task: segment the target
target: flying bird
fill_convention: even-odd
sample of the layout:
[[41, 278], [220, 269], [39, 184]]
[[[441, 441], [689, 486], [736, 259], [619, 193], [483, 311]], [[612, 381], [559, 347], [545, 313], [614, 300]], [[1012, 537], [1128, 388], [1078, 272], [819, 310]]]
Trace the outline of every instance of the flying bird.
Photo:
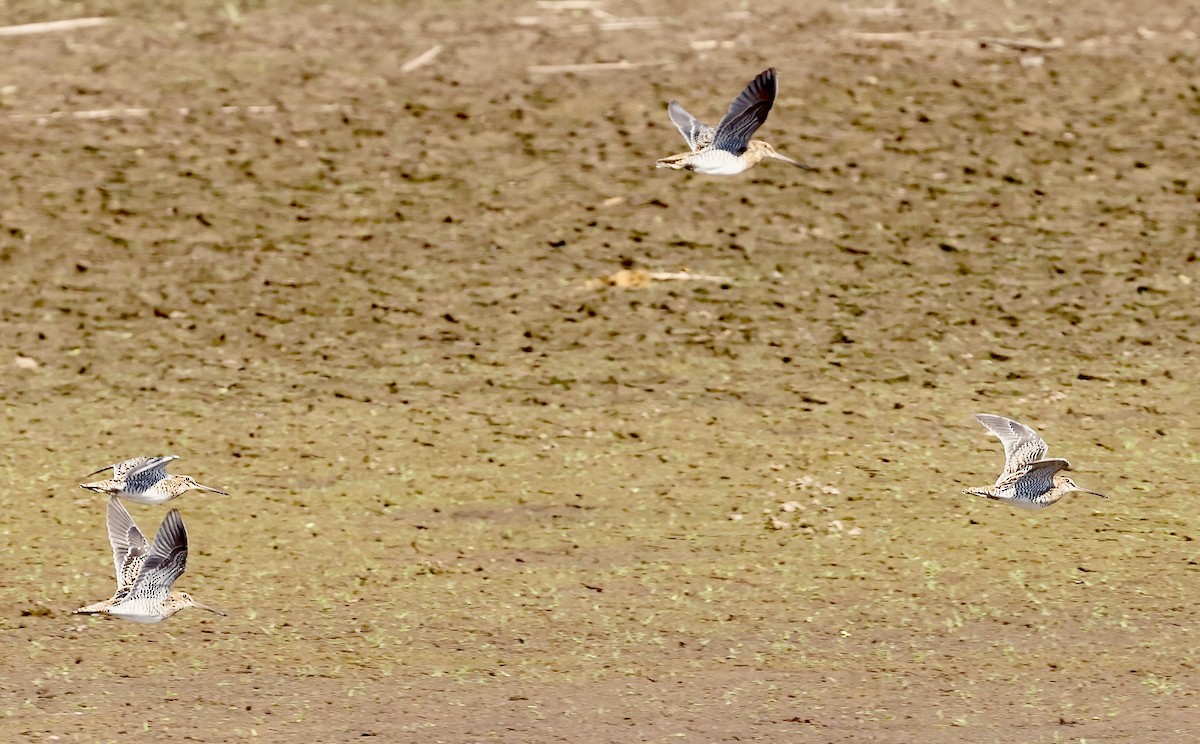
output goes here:
[[[179, 456], [171, 455], [162, 457], [134, 458], [112, 466], [115, 478], [82, 484], [82, 488], [107, 495], [120, 497], [136, 503], [152, 505], [161, 504], [178, 497], [190, 490], [199, 490], [228, 495], [223, 491], [197, 483], [191, 476], [166, 473], [166, 466]], [[143, 462], [132, 466], [138, 459]], [[103, 467], [98, 473], [108, 469]]]
[[185, 572], [188, 552], [188, 537], [182, 518], [176, 509], [171, 510], [160, 526], [152, 545], [148, 544], [133, 520], [115, 496], [108, 501], [107, 524], [116, 569], [117, 589], [112, 598], [77, 609], [74, 614], [107, 614], [140, 623], [157, 623], [187, 607], [198, 607], [225, 617], [224, 612], [197, 602], [187, 593], [172, 590], [172, 585]]
[[1005, 467], [994, 485], [965, 489], [964, 493], [1008, 502], [1020, 507], [1038, 509], [1057, 503], [1066, 494], [1075, 491], [1091, 494], [1103, 498], [1109, 498], [1103, 494], [1079, 487], [1061, 471], [1069, 468], [1069, 461], [1057, 458], [1044, 459], [1048, 449], [1046, 442], [1031, 428], [1014, 420], [991, 414], [975, 414], [975, 419], [1002, 441], [1005, 453]]
[[715, 128], [704, 124], [689, 113], [675, 99], [668, 104], [668, 115], [679, 130], [690, 148], [689, 152], [657, 160], [656, 167], [687, 170], [706, 175], [733, 175], [743, 172], [765, 159], [779, 160], [807, 170], [813, 169], [809, 166], [780, 154], [766, 141], [750, 139], [766, 120], [775, 100], [778, 89], [777, 73], [773, 67], [759, 74], [734, 100], [726, 113]]

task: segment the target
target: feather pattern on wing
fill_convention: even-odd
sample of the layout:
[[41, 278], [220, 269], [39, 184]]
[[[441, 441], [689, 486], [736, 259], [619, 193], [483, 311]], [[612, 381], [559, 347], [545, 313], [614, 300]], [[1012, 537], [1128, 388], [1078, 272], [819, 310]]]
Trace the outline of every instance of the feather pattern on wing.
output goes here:
[[188, 553], [188, 537], [182, 518], [177, 509], [172, 509], [164, 519], [157, 532], [148, 556], [130, 590], [129, 600], [160, 598], [167, 595], [174, 583], [185, 571]]
[[1062, 459], [1050, 459], [1031, 463], [1028, 467], [1013, 483], [1016, 498], [1036, 501], [1054, 488], [1054, 475], [1060, 471], [1069, 467], [1069, 463]]
[[715, 131], [713, 142], [714, 147], [740, 155], [746, 150], [751, 138], [767, 119], [776, 97], [778, 84], [775, 68], [770, 68], [759, 75], [734, 99], [725, 115], [718, 124]]
[[113, 470], [113, 480], [122, 480], [132, 471], [145, 464], [155, 458], [149, 457], [135, 457], [117, 463], [105, 466], [84, 476], [90, 477], [109, 470]]
[[684, 109], [677, 101], [672, 100], [668, 107], [668, 115], [683, 136], [691, 150], [695, 152], [705, 148], [712, 144], [716, 129], [701, 122]]
[[114, 598], [122, 595], [132, 584], [140, 570], [150, 546], [132, 518], [116, 496], [109, 498], [107, 513], [107, 525], [116, 573], [117, 593]]
[[172, 455], [168, 456], [151, 458], [140, 466], [128, 473], [126, 477], [124, 490], [127, 492], [138, 493], [146, 490], [167, 476], [166, 466], [179, 457]]
[[1005, 453], [1005, 464], [1001, 480], [1023, 470], [1029, 465], [1044, 458], [1048, 450], [1045, 441], [1030, 427], [1010, 419], [992, 414], [976, 414], [974, 418], [1002, 441]]

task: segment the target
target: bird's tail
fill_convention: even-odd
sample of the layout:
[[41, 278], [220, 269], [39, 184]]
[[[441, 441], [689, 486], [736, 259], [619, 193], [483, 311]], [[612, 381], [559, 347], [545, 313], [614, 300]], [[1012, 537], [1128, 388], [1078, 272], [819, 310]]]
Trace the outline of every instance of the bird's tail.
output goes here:
[[997, 498], [990, 487], [973, 487], [962, 490], [964, 494], [969, 495], [978, 496], [991, 499], [995, 499]]
[[680, 170], [684, 170], [688, 169], [688, 160], [691, 153], [685, 153], [656, 160], [656, 168], [666, 168]]

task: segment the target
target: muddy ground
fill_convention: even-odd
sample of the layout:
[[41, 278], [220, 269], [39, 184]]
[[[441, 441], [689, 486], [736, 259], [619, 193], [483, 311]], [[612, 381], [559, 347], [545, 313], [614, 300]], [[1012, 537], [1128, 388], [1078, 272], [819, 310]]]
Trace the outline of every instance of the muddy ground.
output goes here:
[[[1048, 2], [752, 3], [609, 0], [597, 13], [518, 3], [112, 2], [0, 4], [3, 23], [111, 15], [110, 26], [0, 40], [0, 398], [3, 402], [0, 738], [5, 741], [201, 741], [594, 742], [1159, 742], [1188, 740], [1200, 719], [1196, 599], [1200, 594], [1196, 373], [1200, 174], [1200, 19], [1185, 1], [1072, 9]], [[179, 453], [176, 469], [232, 493], [180, 498], [193, 548], [180, 588], [230, 613], [227, 619], [190, 609], [157, 626], [70, 614], [113, 590], [102, 499], [77, 488], [85, 473], [121, 457]], [[710, 179], [651, 167], [684, 146], [663, 110], [671, 97], [712, 121], [754, 73], [777, 66], [783, 92], [761, 136], [819, 172], [769, 162], [738, 178]], [[1031, 422], [1084, 486], [1103, 491], [1033, 513], [962, 495], [962, 487], [991, 483], [1002, 463], [1000, 445], [970, 418], [984, 410]], [[623, 269], [724, 276], [613, 287], [602, 280]], [[647, 66], [562, 73], [532, 66], [621, 61]], [[980, 42], [992, 37], [1063, 41], [1039, 52]], [[129, 507], [148, 534], [167, 509]], [[401, 70], [433, 45], [444, 47], [430, 64]]]

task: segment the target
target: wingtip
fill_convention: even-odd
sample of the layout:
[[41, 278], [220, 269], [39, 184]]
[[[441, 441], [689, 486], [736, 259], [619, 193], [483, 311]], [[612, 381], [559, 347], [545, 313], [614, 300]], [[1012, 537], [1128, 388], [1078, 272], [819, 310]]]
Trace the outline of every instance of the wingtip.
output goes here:
[[[172, 547], [178, 546], [186, 549], [188, 545], [188, 534], [181, 514], [177, 508], [173, 508], [167, 514], [160, 525], [158, 534], [164, 537]], [[159, 539], [156, 535], [155, 548], [157, 548]]]
[[1003, 423], [1017, 423], [1016, 421], [1007, 417], [989, 413], [977, 413], [972, 416], [976, 421], [987, 429], [992, 430], [992, 427], [989, 422], [998, 424]]
[[132, 518], [121, 502], [119, 497], [115, 495], [110, 495], [106, 507], [106, 514], [110, 520], [118, 520], [123, 522], [127, 521], [132, 523]]

